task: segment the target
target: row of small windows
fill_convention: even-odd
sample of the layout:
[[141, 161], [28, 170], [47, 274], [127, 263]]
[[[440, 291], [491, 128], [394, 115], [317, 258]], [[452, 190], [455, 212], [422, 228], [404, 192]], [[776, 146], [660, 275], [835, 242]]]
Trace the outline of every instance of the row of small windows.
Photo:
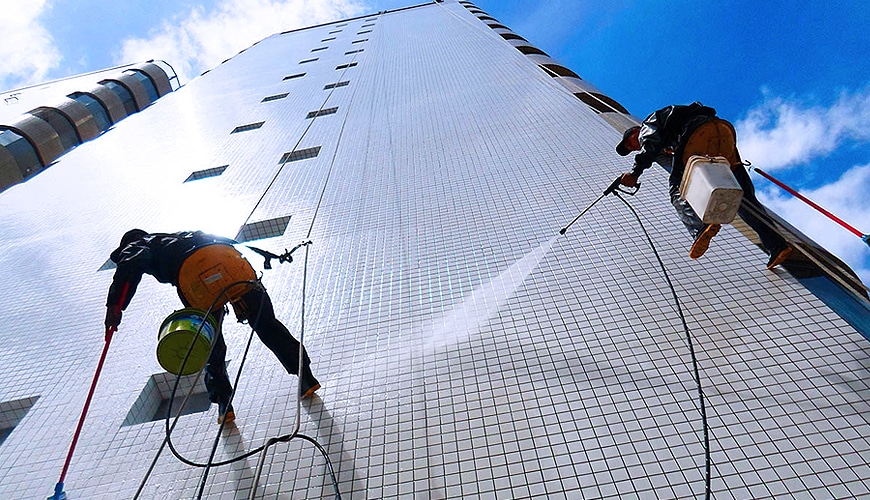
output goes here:
[[300, 78], [305, 76], [307, 74], [305, 73], [297, 73], [299, 74], [295, 74], [287, 76], [283, 78], [284, 81], [294, 79]]
[[350, 55], [363, 52], [365, 50], [361, 48], [362, 49], [358, 49], [345, 52], [345, 55]]
[[355, 61], [353, 62], [344, 64], [336, 66], [335, 70], [340, 70], [349, 68], [357, 66], [358, 63]]
[[326, 46], [323, 47], [318, 47], [311, 50], [311, 52], [316, 52], [326, 50], [329, 48]]
[[[616, 101], [608, 96], [596, 93], [576, 92], [575, 96], [597, 112], [611, 112], [615, 111], [628, 114], [627, 110]], [[466, 1], [459, 1], [463, 6], [493, 29], [499, 29], [510, 30], [470, 2]], [[581, 79], [577, 74], [568, 68], [558, 64], [549, 63], [539, 64], [551, 77], [567, 77]], [[549, 57], [544, 51], [530, 45], [517, 45], [516, 49], [526, 55], [538, 55]], [[500, 32], [499, 35], [505, 40], [517, 40], [528, 43], [526, 39], [514, 33], [509, 33]]]
[[304, 64], [317, 61], [319, 59], [317, 58], [312, 58], [304, 60], [303, 60], [298, 63], [300, 64]]
[[22, 118], [10, 125], [0, 125], [0, 190], [25, 179], [47, 167], [59, 157], [83, 142], [94, 138], [125, 117], [142, 110], [161, 96], [172, 91], [170, 80], [162, 68], [149, 61], [138, 68], [128, 68], [114, 78], [101, 80], [94, 88], [87, 92], [75, 92], [68, 95], [68, 100], [54, 107], [41, 107], [31, 110]]

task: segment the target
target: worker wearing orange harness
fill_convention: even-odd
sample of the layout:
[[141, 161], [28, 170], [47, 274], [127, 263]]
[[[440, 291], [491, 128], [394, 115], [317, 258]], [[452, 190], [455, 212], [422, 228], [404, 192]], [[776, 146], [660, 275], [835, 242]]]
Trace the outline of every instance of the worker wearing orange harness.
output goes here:
[[634, 126], [625, 131], [622, 141], [617, 145], [616, 150], [623, 157], [634, 151], [640, 151], [635, 157], [633, 170], [622, 175], [621, 184], [631, 187], [635, 186], [640, 175], [655, 161], [666, 168], [670, 166], [669, 189], [670, 198], [682, 221], [695, 240], [690, 251], [690, 258], [699, 259], [708, 249], [710, 241], [719, 231], [720, 224], [704, 224], [679, 191], [686, 164], [691, 156], [698, 155], [726, 158], [731, 165], [732, 172], [743, 191], [743, 199], [738, 214], [758, 235], [764, 249], [770, 257], [766, 268], [771, 269], [787, 260], [792, 250], [782, 236], [772, 229], [755, 214], [767, 215], [765, 209], [755, 196], [754, 187], [740, 158], [736, 145], [736, 134], [730, 122], [717, 118], [714, 109], [697, 102], [687, 105], [674, 105], [663, 108], [649, 115], [640, 126]]
[[[121, 320], [122, 312], [130, 302], [143, 275], [150, 274], [159, 282], [173, 284], [185, 306], [207, 310], [213, 306], [212, 313], [217, 325], [221, 325], [226, 303], [230, 302], [239, 321], [247, 320], [262, 341], [275, 355], [289, 374], [299, 374], [298, 360], [300, 344], [275, 316], [271, 299], [261, 284], [251, 284], [257, 279], [254, 270], [243, 256], [233, 247], [235, 241], [201, 232], [156, 233], [152, 234], [134, 228], [123, 235], [119, 247], [112, 252], [110, 258], [117, 266], [107, 298], [106, 328], [117, 327]], [[225, 367], [226, 346], [222, 334], [217, 334], [212, 352], [206, 363], [205, 382], [210, 400], [219, 406], [219, 423], [232, 421], [235, 417], [230, 401], [232, 389]], [[320, 385], [311, 372], [309, 356], [302, 346], [302, 361], [300, 398], [310, 398]], [[121, 304], [122, 292], [126, 288], [125, 301]], [[245, 282], [227, 287], [236, 282]]]

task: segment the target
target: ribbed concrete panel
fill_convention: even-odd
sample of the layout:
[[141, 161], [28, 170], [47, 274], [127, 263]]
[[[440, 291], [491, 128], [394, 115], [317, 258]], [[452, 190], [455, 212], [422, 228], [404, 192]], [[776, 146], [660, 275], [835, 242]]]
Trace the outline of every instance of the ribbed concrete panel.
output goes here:
[[25, 136], [34, 146], [41, 162], [43, 166], [47, 166], [64, 153], [64, 149], [60, 139], [57, 133], [47, 122], [33, 115], [26, 115], [9, 127], [21, 135]]
[[117, 123], [128, 115], [120, 98], [116, 94], [106, 87], [101, 85], [98, 85], [86, 91], [86, 93], [90, 94], [96, 98], [106, 109], [113, 124]]
[[159, 94], [161, 97], [172, 91], [170, 80], [164, 70], [157, 65], [152, 63], [144, 63], [133, 66], [135, 68], [144, 71], [152, 80], [154, 82]]
[[13, 154], [8, 151], [5, 147], [0, 146], [0, 191], [23, 180], [23, 176], [20, 170]]
[[[255, 339], [246, 353], [249, 328], [228, 318], [225, 329], [231, 379], [244, 362], [234, 403], [236, 423], [219, 434], [215, 408], [181, 417], [172, 435], [174, 447], [188, 460], [205, 463], [216, 441], [215, 461], [231, 460], [295, 429], [321, 444], [334, 469], [341, 498], [698, 498], [704, 495], [703, 429], [686, 336], [669, 287], [633, 213], [615, 196], [605, 197], [562, 237], [558, 231], [631, 164], [612, 150], [621, 132], [457, 3], [447, 1], [274, 35], [207, 72], [90, 143], [66, 154], [55, 167], [0, 195], [0, 367], [0, 404], [40, 397], [0, 447], [0, 498], [39, 498], [51, 494], [103, 343], [104, 301], [112, 270], [101, 270], [124, 231], [135, 226], [154, 231], [199, 229], [230, 237], [252, 224], [281, 220], [280, 230], [262, 233], [254, 246], [279, 253], [309, 238], [291, 262], [263, 270], [263, 258], [241, 246], [272, 296], [276, 314], [306, 345], [322, 387], [314, 400], [296, 406], [296, 379]], [[866, 414], [870, 347], [862, 336], [785, 272], [764, 270], [765, 255], [733, 228], [725, 226], [701, 261], [686, 256], [690, 240], [667, 199], [667, 173], [657, 168], [646, 172], [638, 195], [624, 197], [642, 218], [679, 296], [700, 368], [711, 441], [713, 499], [780, 498], [859, 498], [867, 495], [869, 422]], [[143, 393], [164, 392], [169, 381], [154, 357], [159, 324], [180, 305], [174, 290], [145, 277], [115, 336], [65, 486], [70, 498], [133, 498], [143, 482], [141, 499], [195, 499], [203, 473], [166, 453], [155, 459], [165, 436], [164, 421], [148, 422], [153, 408]], [[202, 498], [248, 498], [257, 479], [255, 498], [336, 498], [325, 458], [310, 442], [298, 438], [269, 448], [259, 472], [257, 455], [209, 470]], [[317, 61], [298, 65], [333, 35]], [[371, 28], [361, 53], [354, 34]], [[231, 135], [239, 125], [262, 122], [262, 127]], [[337, 112], [306, 118], [311, 111], [334, 108]], [[216, 168], [221, 175], [184, 180]]]
[[127, 74], [122, 74], [112, 78], [112, 79], [124, 85], [131, 93], [138, 109], [141, 110], [148, 106], [151, 102], [144, 86], [141, 82], [131, 75]]
[[88, 141], [98, 136], [100, 131], [92, 115], [85, 105], [70, 99], [66, 99], [55, 106], [57, 110], [69, 118], [73, 124], [82, 141]]

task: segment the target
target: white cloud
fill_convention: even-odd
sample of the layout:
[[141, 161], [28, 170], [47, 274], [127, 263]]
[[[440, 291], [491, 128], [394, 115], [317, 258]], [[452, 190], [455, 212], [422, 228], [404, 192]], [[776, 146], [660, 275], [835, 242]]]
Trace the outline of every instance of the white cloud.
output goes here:
[[[870, 284], [870, 248], [855, 235], [796, 198], [771, 188], [758, 192], [759, 199], [766, 205], [848, 264], [856, 271], [865, 283]], [[860, 231], [865, 232], [870, 231], [870, 199], [867, 195], [867, 190], [870, 186], [870, 165], [852, 167], [834, 182], [802, 194]]]
[[362, 14], [365, 5], [358, 0], [222, 0], [210, 11], [200, 7], [191, 9], [187, 14], [165, 22], [147, 38], [127, 39], [115, 61], [120, 64], [152, 59], [161, 59], [173, 65], [183, 83], [271, 34]]
[[0, 12], [3, 12], [3, 20], [0, 29], [0, 90], [8, 90], [12, 88], [44, 81], [48, 72], [58, 66], [61, 60], [60, 53], [49, 33], [39, 20], [40, 16], [51, 7], [46, 0], [0, 0]]
[[870, 86], [862, 91], [850, 94], [843, 91], [831, 107], [808, 106], [798, 101], [775, 97], [767, 97], [761, 105], [748, 113], [747, 117], [735, 124], [741, 155], [767, 171], [806, 163], [815, 157], [824, 156], [834, 151], [847, 140], [870, 141]]

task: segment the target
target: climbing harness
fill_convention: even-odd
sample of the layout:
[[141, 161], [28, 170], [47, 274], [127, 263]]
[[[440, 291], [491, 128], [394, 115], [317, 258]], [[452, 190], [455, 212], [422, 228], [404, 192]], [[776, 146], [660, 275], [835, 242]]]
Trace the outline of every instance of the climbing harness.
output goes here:
[[690, 331], [675, 288], [669, 276], [666, 268], [651, 237], [637, 211], [619, 193], [623, 192], [632, 196], [636, 194], [639, 188], [639, 182], [633, 192], [619, 188], [621, 176], [616, 178], [600, 196], [565, 227], [560, 230], [560, 234], [565, 234], [568, 228], [576, 222], [606, 195], [612, 193], [627, 207], [636, 219], [650, 247], [658, 262], [666, 282], [671, 292], [676, 309], [686, 335], [686, 339], [689, 350], [694, 380], [698, 391], [699, 408], [702, 424], [703, 443], [705, 456], [705, 499], [709, 500], [711, 496], [711, 459], [709, 430], [704, 393], [700, 378], [700, 374], [692, 336]]

